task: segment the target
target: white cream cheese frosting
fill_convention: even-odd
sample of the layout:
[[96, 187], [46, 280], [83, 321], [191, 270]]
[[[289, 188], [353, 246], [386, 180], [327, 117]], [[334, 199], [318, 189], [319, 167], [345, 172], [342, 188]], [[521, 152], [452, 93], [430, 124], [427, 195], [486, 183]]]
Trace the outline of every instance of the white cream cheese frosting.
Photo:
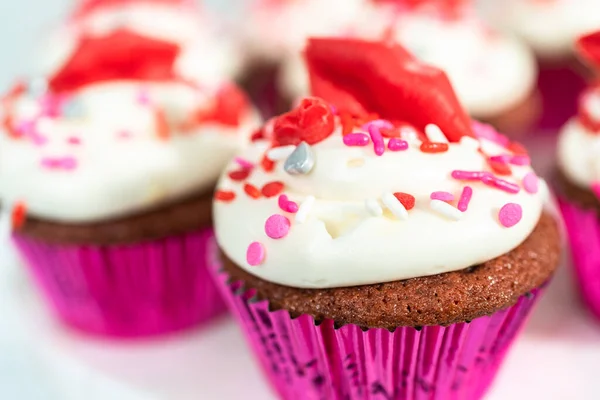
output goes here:
[[[466, 10], [456, 19], [443, 18], [427, 10], [401, 11], [385, 5], [366, 5], [359, 19], [355, 21], [353, 29], [346, 29], [346, 35], [369, 39], [375, 37], [391, 39], [403, 45], [422, 60], [444, 70], [450, 79], [460, 100], [469, 113], [477, 118], [489, 118], [510, 110], [528, 98], [534, 89], [537, 72], [534, 56], [523, 43], [510, 36], [504, 36], [494, 31], [472, 12]], [[280, 85], [285, 93], [293, 98], [308, 94], [308, 77], [300, 52], [295, 52], [286, 58], [280, 80]], [[375, 26], [378, 30], [377, 34], [372, 30]], [[379, 21], [376, 25], [372, 21]]]
[[[235, 264], [252, 274], [267, 281], [299, 288], [328, 288], [378, 283], [432, 275], [468, 268], [509, 252], [518, 246], [531, 234], [540, 217], [547, 191], [543, 182], [538, 180], [523, 155], [517, 156], [509, 150], [508, 141], [488, 127], [478, 126], [475, 131], [478, 139], [466, 137], [455, 143], [446, 143], [439, 128], [428, 126], [427, 141], [445, 144], [448, 150], [432, 154], [422, 150], [423, 139], [411, 128], [400, 128], [401, 138], [382, 140], [386, 150], [377, 155], [374, 146], [376, 139], [361, 136], [364, 146], [348, 146], [342, 134], [341, 118], [336, 117], [333, 135], [309, 147], [315, 165], [305, 174], [286, 173], [285, 158], [296, 146], [270, 150], [267, 141], [256, 142], [231, 163], [220, 180], [214, 210], [216, 236], [221, 249]], [[507, 164], [510, 176], [497, 176], [510, 186], [509, 192], [479, 180], [463, 180], [460, 171], [495, 174], [487, 160], [494, 155], [505, 161], [517, 157]], [[260, 166], [265, 155], [277, 159], [272, 172]], [[255, 165], [242, 181], [235, 172], [249, 162]], [[414, 209], [399, 200], [398, 192], [414, 197]], [[364, 134], [367, 126], [352, 130]], [[268, 123], [266, 137], [273, 125]]]
[[596, 0], [505, 0], [496, 2], [490, 2], [489, 13], [491, 20], [520, 36], [530, 45], [539, 56], [550, 59], [560, 58], [573, 55], [573, 44], [578, 37], [587, 33], [600, 29], [600, 3]]

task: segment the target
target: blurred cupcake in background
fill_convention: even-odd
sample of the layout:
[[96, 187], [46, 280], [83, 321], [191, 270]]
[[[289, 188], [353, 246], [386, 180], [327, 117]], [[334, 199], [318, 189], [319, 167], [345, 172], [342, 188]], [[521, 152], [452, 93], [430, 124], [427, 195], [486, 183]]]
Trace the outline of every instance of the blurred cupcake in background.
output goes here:
[[513, 340], [557, 266], [561, 247], [556, 215], [546, 210], [547, 186], [531, 169], [526, 151], [489, 126], [472, 122], [461, 106], [444, 72], [423, 64], [399, 45], [346, 39], [311, 39], [306, 52], [313, 97], [303, 99], [295, 109], [266, 123], [261, 138], [240, 154], [243, 160], [255, 166], [249, 175], [239, 180], [239, 163], [231, 163], [221, 178], [214, 207], [215, 231], [222, 258], [211, 269], [265, 372], [282, 399], [326, 398], [331, 399], [479, 399], [486, 392]]
[[[471, 116], [490, 123], [506, 133], [514, 134], [526, 132], [536, 123], [540, 110], [535, 85], [537, 72], [534, 55], [520, 41], [500, 34], [489, 26], [477, 15], [473, 2], [461, 0], [366, 0], [360, 16], [354, 22], [353, 29], [348, 29], [352, 36], [371, 39], [375, 33], [377, 38], [402, 44], [422, 60], [443, 69], [450, 79], [460, 100]], [[283, 93], [291, 98], [306, 94], [308, 90], [308, 78], [300, 54], [287, 58], [281, 82]]]
[[[155, 335], [191, 327], [223, 311], [222, 303], [208, 276], [206, 267], [207, 245], [212, 237], [211, 205], [214, 185], [224, 166], [247, 144], [259, 118], [244, 96], [226, 77], [211, 71], [212, 46], [197, 45], [176, 35], [161, 34], [161, 15], [180, 12], [183, 21], [197, 14], [197, 10], [180, 8], [180, 2], [169, 1], [156, 16], [156, 29], [147, 34], [135, 23], [105, 24], [102, 29], [77, 29], [58, 62], [46, 77], [16, 85], [2, 100], [2, 129], [0, 137], [0, 192], [12, 208], [13, 240], [50, 306], [64, 323], [86, 332], [102, 335], [130, 337]], [[140, 17], [132, 8], [149, 2], [131, 0], [122, 14]], [[85, 2], [75, 15], [80, 18], [91, 13]], [[100, 2], [111, 7], [111, 18], [121, 12], [110, 2]], [[107, 10], [92, 8], [99, 15]]]
[[589, 71], [579, 63], [575, 56], [573, 44], [579, 36], [600, 29], [600, 3], [596, 0], [504, 0], [486, 2], [486, 9], [491, 21], [521, 37], [534, 51], [539, 61], [540, 72], [538, 85], [542, 94], [543, 114], [540, 126], [544, 131], [555, 132], [577, 111], [577, 98], [585, 86], [585, 78], [589, 75]]
[[[600, 86], [597, 82], [588, 87], [580, 97], [578, 113], [567, 123], [560, 133], [558, 147], [558, 172], [556, 180], [557, 191], [569, 238], [577, 279], [584, 299], [594, 314], [600, 319], [600, 223], [599, 218], [600, 202]], [[600, 31], [583, 37], [578, 41], [580, 52], [595, 70], [600, 72]]]

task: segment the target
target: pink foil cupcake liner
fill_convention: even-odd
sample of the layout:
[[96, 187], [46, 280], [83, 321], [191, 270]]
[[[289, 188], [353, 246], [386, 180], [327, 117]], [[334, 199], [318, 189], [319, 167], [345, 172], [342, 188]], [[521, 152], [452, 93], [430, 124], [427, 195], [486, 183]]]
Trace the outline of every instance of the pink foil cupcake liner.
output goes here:
[[595, 210], [587, 210], [565, 200], [559, 198], [559, 204], [563, 217], [567, 232], [572, 255], [576, 279], [583, 299], [593, 313], [600, 319], [600, 219]]
[[24, 259], [26, 264], [54, 312], [68, 325], [88, 333], [114, 337], [138, 337], [158, 335], [185, 329], [208, 320], [224, 311], [225, 307], [211, 279], [207, 266], [209, 245], [213, 237], [212, 229], [204, 229], [191, 233], [137, 244], [120, 246], [90, 246], [46, 244], [19, 234], [13, 234], [13, 240]]
[[242, 282], [231, 283], [227, 274], [220, 270], [218, 263], [213, 263], [211, 269], [230, 308], [241, 324], [244, 333], [270, 382], [282, 399], [375, 400], [410, 399], [459, 399], [464, 400], [481, 398], [491, 383], [509, 347], [540, 295], [541, 287], [524, 296], [513, 306], [489, 316], [479, 318], [468, 323], [461, 323], [448, 326], [427, 326], [419, 330], [411, 327], [398, 328], [393, 332], [377, 328], [363, 330], [357, 325], [347, 325], [337, 328], [331, 319], [318, 324], [309, 314], [294, 319], [284, 310], [270, 311], [268, 301], [255, 301], [255, 290], [244, 290]]

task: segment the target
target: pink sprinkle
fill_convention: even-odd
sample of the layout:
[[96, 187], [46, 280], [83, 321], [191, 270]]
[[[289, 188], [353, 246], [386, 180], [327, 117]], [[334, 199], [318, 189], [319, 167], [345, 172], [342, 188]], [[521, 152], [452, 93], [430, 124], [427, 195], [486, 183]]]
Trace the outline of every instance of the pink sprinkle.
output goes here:
[[233, 160], [244, 169], [252, 169], [256, 166], [254, 164], [240, 157], [237, 157]]
[[296, 213], [298, 210], [298, 204], [292, 201], [290, 201], [286, 195], [283, 194], [279, 196], [278, 200], [278, 204], [280, 208], [284, 211], [291, 213]]
[[69, 137], [67, 140], [68, 143], [72, 145], [80, 145], [81, 143], [81, 139], [76, 137]]
[[380, 119], [378, 120], [374, 120], [367, 123], [362, 126], [361, 129], [364, 130], [369, 131], [369, 129], [373, 126], [378, 128], [381, 129], [381, 128], [392, 129], [394, 128], [394, 126], [391, 122], [387, 120]]
[[467, 186], [465, 186], [460, 197], [457, 208], [462, 212], [466, 212], [468, 208], [468, 206], [472, 197], [473, 191], [471, 187]]
[[248, 264], [252, 266], [256, 266], [260, 265], [264, 261], [265, 255], [265, 248], [261, 243], [257, 242], [252, 242], [249, 246], [247, 250], [246, 257]]
[[43, 167], [51, 169], [57, 169], [72, 170], [77, 167], [77, 160], [73, 157], [47, 157], [43, 158], [41, 163]]
[[530, 157], [526, 155], [514, 155], [510, 157], [510, 161], [509, 162], [514, 165], [521, 166], [526, 166], [530, 165], [531, 161], [530, 162]]
[[538, 179], [537, 175], [533, 172], [529, 172], [531, 173], [526, 174], [522, 181], [523, 185], [524, 188], [526, 192], [533, 194], [537, 193], [539, 188], [538, 185]]
[[65, 99], [61, 96], [58, 96], [54, 94], [47, 94], [39, 99], [39, 103], [41, 110], [39, 115], [54, 118], [59, 116]]
[[448, 192], [442, 191], [431, 192], [430, 199], [433, 200], [439, 200], [447, 202], [450, 202], [454, 200], [454, 195]]
[[267, 220], [265, 224], [265, 231], [268, 236], [273, 239], [279, 239], [284, 237], [288, 234], [290, 227], [290, 220], [286, 217], [279, 214], [275, 214], [270, 216]]
[[484, 176], [488, 175], [492, 175], [490, 173], [482, 171], [467, 171], [456, 170], [452, 171], [451, 175], [454, 179], [461, 180], [481, 180]]
[[379, 156], [383, 155], [385, 151], [385, 144], [382, 136], [380, 132], [380, 128], [377, 126], [373, 124], [372, 123], [369, 127], [369, 133], [374, 145], [374, 150], [376, 155]]
[[369, 137], [366, 134], [362, 133], [352, 133], [345, 135], [343, 138], [343, 143], [348, 146], [364, 146], [368, 145], [369, 141]]
[[388, 149], [392, 151], [398, 151], [407, 150], [409, 146], [407, 141], [397, 138], [391, 138], [388, 143]]
[[522, 218], [522, 209], [520, 205], [515, 203], [507, 203], [500, 209], [499, 216], [500, 223], [505, 227], [509, 228], [514, 226], [519, 223]]
[[46, 137], [39, 133], [37, 129], [37, 124], [35, 120], [29, 120], [25, 121], [22, 121], [18, 123], [16, 128], [19, 133], [24, 136], [30, 139], [35, 146], [41, 146], [45, 145], [48, 141]]
[[506, 192], [515, 194], [519, 193], [520, 189], [518, 185], [496, 177], [490, 174], [487, 174], [480, 179], [485, 185], [497, 188]]
[[474, 122], [473, 125], [474, 131], [477, 137], [486, 139], [491, 141], [501, 146], [507, 148], [510, 144], [510, 140], [505, 136], [500, 134], [490, 125]]
[[510, 161], [512, 156], [510, 155], [499, 155], [495, 156], [489, 157], [490, 161], [497, 162], [505, 164], [508, 164]]

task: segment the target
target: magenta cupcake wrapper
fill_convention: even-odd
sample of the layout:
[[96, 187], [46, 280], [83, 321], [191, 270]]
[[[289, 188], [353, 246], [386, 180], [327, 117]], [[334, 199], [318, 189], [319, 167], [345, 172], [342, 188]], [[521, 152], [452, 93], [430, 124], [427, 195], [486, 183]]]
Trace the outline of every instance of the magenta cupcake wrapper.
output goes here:
[[212, 229], [203, 229], [191, 233], [132, 245], [90, 246], [47, 244], [24, 235], [14, 234], [13, 239], [31, 273], [54, 312], [68, 325], [85, 332], [104, 336], [121, 337], [138, 337], [158, 335], [185, 329], [206, 321], [224, 311], [225, 307], [211, 278], [207, 266], [209, 246], [213, 237]]
[[595, 210], [591, 209], [586, 210], [575, 204], [559, 198], [559, 204], [566, 228], [572, 256], [576, 279], [583, 299], [593, 313], [600, 319], [600, 219]]
[[294, 319], [284, 310], [270, 311], [268, 301], [255, 301], [255, 290], [244, 290], [242, 282], [231, 283], [227, 274], [220, 270], [218, 263], [214, 263], [211, 268], [221, 291], [231, 310], [241, 324], [244, 333], [270, 382], [282, 399], [364, 400], [423, 399], [465, 400], [481, 398], [493, 380], [509, 346], [524, 323], [540, 294], [541, 287], [524, 296], [512, 307], [472, 321], [448, 326], [427, 326], [419, 330], [411, 327], [401, 327], [392, 332], [385, 329], [374, 328], [364, 330], [355, 325], [345, 325], [337, 329], [331, 319], [318, 324], [309, 314]]

